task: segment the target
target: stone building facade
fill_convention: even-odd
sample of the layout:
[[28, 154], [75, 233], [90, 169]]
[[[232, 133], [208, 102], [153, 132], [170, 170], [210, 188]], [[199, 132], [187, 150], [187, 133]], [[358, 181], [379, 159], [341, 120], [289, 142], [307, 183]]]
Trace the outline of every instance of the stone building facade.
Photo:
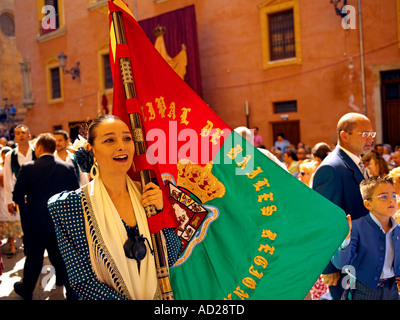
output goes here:
[[[388, 142], [393, 145], [400, 142], [398, 124], [400, 117], [400, 0], [348, 0], [342, 16], [338, 15], [331, 1], [283, 0], [217, 0], [126, 0], [128, 5], [139, 21], [164, 14], [194, 4], [196, 14], [203, 99], [233, 128], [244, 125], [258, 126], [267, 148], [272, 146], [278, 132], [284, 132], [292, 143], [303, 142], [310, 146], [322, 141], [332, 144], [336, 142], [336, 123], [342, 114], [353, 111], [367, 114], [377, 132], [377, 142]], [[39, 0], [33, 1], [15, 0], [16, 39], [18, 48], [22, 54], [22, 61], [29, 62], [34, 104], [27, 112], [26, 121], [35, 133], [61, 128], [73, 130], [77, 124], [97, 116], [102, 110], [103, 93], [110, 105], [112, 98], [112, 89], [107, 87], [105, 57], [108, 52], [108, 33], [107, 0]], [[70, 74], [64, 74], [60, 68], [57, 82], [58, 55], [62, 52], [67, 56], [67, 71], [79, 62], [80, 80], [73, 80]], [[44, 18], [50, 26], [49, 11], [41, 12], [47, 4], [57, 8], [56, 28], [50, 32], [42, 23]], [[344, 4], [341, 0], [337, 5], [339, 12]]]

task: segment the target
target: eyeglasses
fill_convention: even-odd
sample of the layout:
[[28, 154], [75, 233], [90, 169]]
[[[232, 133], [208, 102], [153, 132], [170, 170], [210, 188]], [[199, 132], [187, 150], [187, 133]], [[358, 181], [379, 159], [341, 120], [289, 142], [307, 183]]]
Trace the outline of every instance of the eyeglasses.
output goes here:
[[395, 200], [399, 197], [398, 196], [397, 194], [390, 194], [392, 195], [386, 194], [380, 194], [379, 196], [368, 198], [369, 199], [373, 199], [378, 198], [383, 201], [387, 201], [390, 197], [394, 200]]
[[363, 132], [354, 132], [352, 133], [360, 134], [362, 138], [366, 138], [370, 136], [372, 137], [370, 138], [375, 138], [376, 136], [376, 132], [371, 132], [365, 131]]

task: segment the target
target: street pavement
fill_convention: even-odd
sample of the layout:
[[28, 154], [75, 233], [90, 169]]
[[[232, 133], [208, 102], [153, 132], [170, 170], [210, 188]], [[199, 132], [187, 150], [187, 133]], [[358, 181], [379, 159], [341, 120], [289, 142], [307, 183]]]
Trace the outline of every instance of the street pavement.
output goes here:
[[[13, 286], [16, 282], [21, 281], [23, 276], [23, 269], [25, 260], [25, 256], [23, 250], [22, 239], [17, 239], [16, 241], [17, 253], [13, 255], [6, 255], [9, 250], [9, 246], [7, 243], [7, 239], [0, 239], [3, 244], [0, 248], [3, 262], [5, 269], [0, 277], [0, 300], [23, 300], [19, 295], [15, 293]], [[42, 271], [33, 294], [33, 300], [65, 300], [65, 290], [63, 286], [55, 286], [55, 279], [54, 270], [47, 256], [47, 251], [45, 253]]]

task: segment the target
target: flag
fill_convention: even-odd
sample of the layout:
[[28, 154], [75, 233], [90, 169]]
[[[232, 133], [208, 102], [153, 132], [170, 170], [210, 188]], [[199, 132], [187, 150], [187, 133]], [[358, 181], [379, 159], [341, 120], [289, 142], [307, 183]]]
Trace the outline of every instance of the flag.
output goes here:
[[[296, 179], [235, 132], [176, 74], [159, 54], [143, 32], [126, 5], [121, 0], [109, 1], [109, 12], [122, 11], [127, 45], [116, 45], [112, 21], [110, 17], [110, 57], [114, 80], [113, 112], [129, 124], [127, 113], [140, 112], [148, 146], [146, 161], [156, 169], [162, 180], [162, 189], [178, 223], [175, 229], [182, 242], [182, 249], [178, 260], [170, 270], [170, 279], [175, 299], [230, 299], [234, 300], [261, 299], [303, 299], [316, 281], [347, 234], [348, 227], [344, 212], [338, 207]], [[129, 57], [137, 97], [132, 101], [126, 101], [118, 61], [122, 57]]]

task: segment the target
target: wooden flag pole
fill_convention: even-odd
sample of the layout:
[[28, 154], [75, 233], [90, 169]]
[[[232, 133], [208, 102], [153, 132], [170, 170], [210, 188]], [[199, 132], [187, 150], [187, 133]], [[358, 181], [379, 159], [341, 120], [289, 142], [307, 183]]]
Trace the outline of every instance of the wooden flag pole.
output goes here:
[[[151, 239], [154, 251], [154, 256], [159, 284], [163, 300], [173, 300], [174, 298], [169, 277], [169, 273], [166, 254], [165, 254], [161, 231], [151, 234]], [[135, 154], [138, 155], [146, 154], [146, 147], [141, 122], [140, 114], [135, 112], [136, 113], [129, 113], [129, 116], [135, 148]], [[119, 59], [123, 83], [125, 91], [125, 99], [132, 99], [136, 98], [136, 94], [133, 79], [130, 59], [126, 57]], [[116, 41], [117, 44], [126, 44], [126, 39], [121, 12], [117, 11], [112, 13], [112, 18], [114, 26]], [[151, 181], [150, 170], [146, 169], [139, 172], [142, 186], [143, 187]], [[158, 213], [154, 205], [144, 207], [147, 217], [150, 217]]]

